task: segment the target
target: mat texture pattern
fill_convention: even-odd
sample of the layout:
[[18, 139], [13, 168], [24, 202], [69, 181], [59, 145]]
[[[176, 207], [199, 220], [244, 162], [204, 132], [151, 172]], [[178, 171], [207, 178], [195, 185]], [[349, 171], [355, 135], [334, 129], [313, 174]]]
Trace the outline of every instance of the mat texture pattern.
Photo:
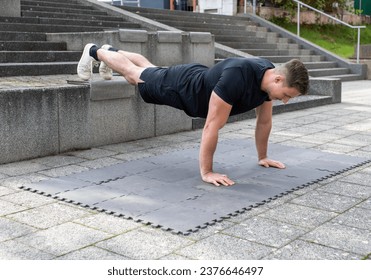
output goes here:
[[25, 185], [20, 188], [93, 209], [147, 224], [177, 233], [186, 235], [263, 204], [296, 190], [336, 175], [369, 162], [367, 159], [300, 148], [295, 148], [271, 143], [269, 147], [271, 158], [282, 161], [287, 165], [286, 169], [265, 168], [257, 165], [255, 146], [252, 141], [242, 140], [227, 140], [219, 143], [214, 159], [214, 171], [226, 174], [237, 183], [231, 187], [216, 187], [202, 182], [199, 175], [198, 148], [187, 149], [127, 162], [107, 167]]

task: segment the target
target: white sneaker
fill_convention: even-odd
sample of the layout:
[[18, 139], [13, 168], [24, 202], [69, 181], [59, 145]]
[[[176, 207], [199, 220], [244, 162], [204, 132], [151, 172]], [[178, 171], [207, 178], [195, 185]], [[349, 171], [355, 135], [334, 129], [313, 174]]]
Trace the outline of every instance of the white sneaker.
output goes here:
[[[104, 79], [107, 80], [111, 80], [113, 75], [113, 73], [112, 69], [107, 66], [107, 64], [102, 61], [100, 64], [99, 71], [100, 76]], [[107, 50], [113, 46], [106, 44], [101, 47], [101, 48]]]
[[82, 55], [77, 67], [77, 73], [80, 78], [84, 80], [88, 80], [91, 78], [92, 74], [93, 64], [97, 63], [97, 62], [94, 58], [90, 56], [89, 52], [91, 47], [96, 45], [92, 43], [88, 43], [84, 48], [83, 54]]

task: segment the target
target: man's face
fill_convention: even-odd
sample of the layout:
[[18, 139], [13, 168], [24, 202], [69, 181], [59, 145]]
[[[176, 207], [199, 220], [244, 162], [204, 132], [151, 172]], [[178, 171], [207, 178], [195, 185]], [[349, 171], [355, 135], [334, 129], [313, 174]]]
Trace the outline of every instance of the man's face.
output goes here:
[[285, 104], [292, 98], [296, 97], [300, 95], [299, 91], [295, 88], [291, 87], [287, 87], [285, 80], [282, 76], [278, 76], [274, 81], [269, 88], [267, 92], [271, 100], [280, 100]]

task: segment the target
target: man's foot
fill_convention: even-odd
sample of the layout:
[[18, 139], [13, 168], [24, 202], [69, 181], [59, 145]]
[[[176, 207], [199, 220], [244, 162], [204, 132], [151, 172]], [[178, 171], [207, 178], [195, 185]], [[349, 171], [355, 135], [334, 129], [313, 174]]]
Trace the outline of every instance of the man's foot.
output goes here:
[[[107, 66], [107, 64], [102, 61], [101, 61], [99, 69], [99, 73], [102, 78], [106, 80], [110, 80], [112, 79], [113, 73], [112, 69]], [[107, 50], [113, 46], [106, 44], [101, 47], [101, 48]]]
[[93, 45], [94, 47], [96, 45], [92, 43], [88, 43], [84, 48], [84, 50], [80, 60], [77, 67], [77, 73], [80, 78], [84, 80], [88, 80], [91, 78], [92, 74], [93, 63], [95, 63], [97, 62], [94, 58], [90, 56], [90, 49]]

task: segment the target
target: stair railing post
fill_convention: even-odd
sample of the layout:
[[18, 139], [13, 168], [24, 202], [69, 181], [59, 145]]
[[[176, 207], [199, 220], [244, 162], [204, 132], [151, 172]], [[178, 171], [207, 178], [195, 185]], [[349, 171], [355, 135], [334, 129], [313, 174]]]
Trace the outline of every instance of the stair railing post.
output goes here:
[[297, 3], [297, 36], [300, 37], [300, 3]]
[[244, 0], [244, 14], [248, 13], [247, 12], [247, 0]]
[[359, 64], [360, 54], [360, 27], [356, 28], [358, 29], [358, 33], [357, 38], [358, 36], [357, 41], [357, 64]]
[[256, 0], [253, 0], [253, 14], [256, 15]]

